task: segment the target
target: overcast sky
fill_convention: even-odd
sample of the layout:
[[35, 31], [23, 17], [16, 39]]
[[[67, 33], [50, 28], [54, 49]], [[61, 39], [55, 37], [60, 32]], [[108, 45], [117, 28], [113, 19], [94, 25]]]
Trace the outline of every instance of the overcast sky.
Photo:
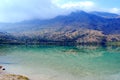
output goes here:
[[73, 11], [79, 10], [90, 11], [100, 11], [111, 12], [115, 13], [120, 14], [120, 0], [0, 0], [0, 22], [16, 22], [25, 20], [34, 19], [43, 19], [50, 18], [54, 17], [58, 15], [67, 14]]

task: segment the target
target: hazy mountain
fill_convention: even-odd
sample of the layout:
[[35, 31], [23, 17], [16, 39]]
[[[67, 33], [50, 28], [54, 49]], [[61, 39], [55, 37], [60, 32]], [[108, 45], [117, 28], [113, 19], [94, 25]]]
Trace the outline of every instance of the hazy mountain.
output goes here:
[[113, 13], [103, 12], [99, 12], [95, 11], [93, 12], [89, 12], [92, 14], [106, 18], [119, 18], [120, 16], [120, 15]]
[[[19, 43], [32, 43], [49, 42], [66, 42], [83, 43], [104, 43], [110, 41], [120, 41], [120, 18], [114, 18], [113, 19], [113, 15], [115, 17], [115, 14], [100, 12], [95, 12], [98, 14], [93, 13], [89, 13], [82, 11], [78, 11], [76, 12], [72, 12], [72, 13], [68, 15], [64, 15], [58, 16], [52, 19], [44, 20], [35, 19], [33, 20], [24, 21], [16, 23], [0, 23], [0, 31], [4, 31], [11, 34], [10, 36], [13, 41], [12, 43], [16, 42]], [[105, 16], [109, 16], [109, 18], [103, 17], [103, 15]], [[4, 38], [0, 36], [2, 40]], [[110, 18], [111, 16], [112, 18]], [[5, 34], [4, 36], [6, 36]], [[11, 43], [11, 40], [10, 41]]]

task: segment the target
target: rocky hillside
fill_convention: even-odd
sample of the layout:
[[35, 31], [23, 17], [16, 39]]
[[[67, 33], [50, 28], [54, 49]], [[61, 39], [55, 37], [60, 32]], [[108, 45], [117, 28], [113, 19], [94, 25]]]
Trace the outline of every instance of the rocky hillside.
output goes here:
[[[108, 13], [104, 13], [106, 17], [107, 15], [113, 17], [111, 18], [106, 18], [102, 16], [100, 16], [104, 14], [103, 13], [99, 14], [101, 13], [89, 13], [82, 11], [76, 11], [78, 12], [74, 12], [68, 15], [58, 16], [52, 19], [44, 20], [38, 20], [40, 19], [25, 21], [17, 23], [0, 23], [0, 31], [8, 32], [6, 33], [1, 32], [0, 35], [0, 43], [33, 43], [50, 42], [59, 42], [61, 43], [66, 42], [83, 43], [103, 43], [101, 44], [108, 42], [116, 42], [120, 41], [120, 19], [118, 16], [117, 18], [115, 17], [120, 15]], [[1, 28], [4, 27], [6, 28]]]

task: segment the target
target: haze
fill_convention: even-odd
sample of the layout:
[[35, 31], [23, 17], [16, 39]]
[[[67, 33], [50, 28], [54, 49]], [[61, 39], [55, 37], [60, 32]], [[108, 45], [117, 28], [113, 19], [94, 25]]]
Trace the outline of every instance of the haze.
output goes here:
[[73, 11], [79, 10], [90, 11], [102, 11], [115, 13], [120, 14], [120, 4], [119, 6], [120, 0], [108, 0], [110, 1], [106, 0], [107, 1], [103, 0], [88, 0], [90, 1], [86, 0], [0, 0], [0, 22], [17, 22], [25, 20], [36, 19], [45, 19], [52, 18], [58, 15], [64, 15], [69, 13]]

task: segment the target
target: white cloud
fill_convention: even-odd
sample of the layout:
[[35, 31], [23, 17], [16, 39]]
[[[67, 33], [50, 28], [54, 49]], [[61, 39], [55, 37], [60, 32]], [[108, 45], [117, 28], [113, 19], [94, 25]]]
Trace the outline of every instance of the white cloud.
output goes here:
[[118, 8], [112, 8], [108, 11], [110, 12], [120, 14], [120, 9]]
[[51, 0], [53, 1], [53, 5], [54, 4], [58, 7], [64, 9], [73, 9], [86, 10], [90, 10], [94, 8], [95, 7], [95, 3], [91, 1], [81, 1], [77, 2], [79, 1], [76, 2], [70, 1], [66, 3], [61, 4], [60, 1], [61, 0]]
[[42, 19], [44, 19], [53, 17], [60, 11], [55, 12], [55, 10], [57, 10], [53, 5], [51, 2], [51, 0], [0, 0], [0, 22], [13, 22], [25, 20], [34, 19], [39, 19], [37, 18]]
[[34, 19], [38, 18], [41, 19], [51, 18], [56, 16], [58, 15], [67, 14], [73, 11], [78, 10], [87, 10], [91, 9], [94, 5], [94, 3], [90, 1], [77, 2], [73, 1], [74, 2], [67, 1], [67, 3], [61, 1], [66, 1], [64, 0], [33, 0], [35, 1], [31, 0], [0, 0], [0, 22], [13, 22], [25, 20]]

